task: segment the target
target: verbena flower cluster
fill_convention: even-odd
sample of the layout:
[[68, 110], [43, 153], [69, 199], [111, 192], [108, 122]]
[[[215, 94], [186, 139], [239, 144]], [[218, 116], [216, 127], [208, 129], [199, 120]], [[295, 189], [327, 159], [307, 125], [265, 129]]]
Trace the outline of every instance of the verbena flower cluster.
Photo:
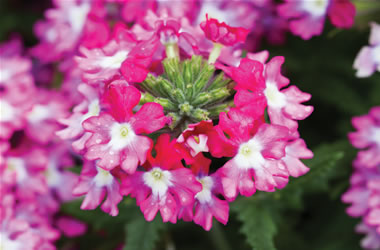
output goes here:
[[[109, 36], [107, 41], [93, 37], [89, 46], [86, 33], [78, 44], [78, 54], [66, 60], [72, 60], [72, 68], [69, 72], [75, 71], [82, 81], [77, 88], [82, 97], [70, 116], [59, 120], [66, 127], [57, 133], [60, 138], [73, 141], [72, 146], [76, 153], [83, 156], [84, 164], [79, 180], [72, 193], [83, 197], [82, 209], [93, 209], [100, 205], [102, 210], [114, 216], [118, 214], [117, 206], [124, 196], [134, 197], [146, 220], [151, 221], [159, 211], [163, 221], [175, 223], [179, 218], [199, 224], [206, 230], [210, 230], [213, 216], [223, 224], [227, 223], [229, 212], [229, 203], [239, 195], [252, 196], [257, 190], [271, 192], [286, 186], [290, 176], [299, 177], [309, 170], [300, 160], [314, 156], [298, 134], [298, 120], [303, 120], [311, 114], [313, 107], [301, 104], [311, 98], [310, 94], [302, 92], [280, 73], [285, 58], [278, 56], [268, 61], [269, 52], [249, 53], [243, 59], [241, 55], [241, 46], [249, 34], [249, 30], [242, 27], [233, 27], [212, 17], [207, 13], [201, 17], [175, 16], [188, 10], [182, 6], [163, 6], [155, 11], [149, 10], [142, 16], [135, 17], [132, 27], [127, 27], [125, 21], [118, 19], [112, 27], [104, 26], [105, 21], [96, 23], [102, 27], [98, 30]], [[75, 5], [89, 16], [97, 9]], [[87, 21], [83, 21], [83, 32], [86, 32]], [[38, 54], [41, 43], [33, 52]]]
[[73, 166], [73, 161], [68, 145], [55, 136], [55, 132], [62, 128], [56, 120], [67, 116], [71, 102], [67, 102], [63, 94], [57, 91], [44, 88], [36, 83], [32, 74], [32, 63], [31, 59], [23, 55], [21, 41], [16, 38], [0, 45], [0, 58], [2, 62], [0, 72], [1, 77], [0, 82], [0, 149], [1, 153], [0, 164], [0, 249], [55, 249], [55, 241], [63, 234], [69, 237], [79, 235], [85, 232], [87, 226], [81, 222], [67, 216], [58, 213], [61, 203], [73, 200], [72, 190], [79, 177], [66, 169]]
[[350, 203], [352, 205], [347, 208], [347, 212], [350, 216], [362, 218], [362, 222], [357, 226], [357, 232], [365, 233], [366, 237], [362, 241], [362, 247], [368, 249], [376, 249], [380, 248], [380, 203], [379, 199], [380, 187], [380, 107], [373, 107], [368, 114], [353, 118], [351, 122], [357, 131], [349, 133], [349, 138], [353, 146], [360, 150], [356, 158], [353, 163], [354, 171], [350, 181], [351, 185], [350, 189], [342, 196], [342, 200], [346, 203]]
[[[361, 246], [366, 249], [380, 249], [380, 202], [379, 198], [380, 190], [380, 106], [372, 108], [368, 114], [352, 118], [352, 124], [357, 131], [349, 133], [348, 137], [351, 143], [355, 148], [360, 149], [353, 163], [354, 170], [350, 180], [350, 187], [342, 197], [343, 202], [351, 204], [346, 211], [350, 216], [362, 218], [362, 222], [356, 226], [356, 232], [366, 234], [365, 238], [361, 241]], [[356, 76], [361, 78], [371, 76], [376, 70], [379, 71], [380, 59], [380, 26], [372, 21], [369, 42], [371, 46], [366, 46], [361, 49], [354, 62], [354, 67], [357, 71]]]
[[[61, 203], [83, 196], [82, 209], [94, 209], [100, 206], [103, 211], [113, 216], [119, 215], [118, 205], [125, 196], [135, 198], [146, 220], [152, 221], [159, 211], [164, 222], [192, 221], [207, 230], [211, 229], [213, 218], [224, 224], [228, 221], [229, 205], [238, 195], [251, 196], [257, 191], [273, 192], [286, 186], [290, 178], [304, 175], [309, 170], [300, 160], [314, 157], [298, 133], [298, 121], [305, 119], [312, 113], [314, 107], [303, 104], [312, 97], [297, 88], [281, 73], [285, 58], [279, 55], [269, 59], [269, 51], [254, 52], [264, 37], [272, 44], [283, 44], [287, 30], [305, 39], [321, 34], [326, 16], [338, 28], [349, 28], [353, 23], [356, 8], [347, 0], [293, 1], [287, 0], [281, 4], [271, 0], [257, 1], [157, 1], [53, 0], [54, 7], [45, 12], [45, 19], [37, 22], [34, 27], [39, 43], [23, 54], [20, 41], [15, 39], [1, 45], [0, 58], [8, 63], [1, 65], [0, 94], [1, 204], [0, 208], [2, 249], [55, 249], [54, 241], [58, 239], [61, 232], [67, 236], [74, 236], [85, 232], [86, 226], [78, 221], [57, 214]], [[67, 169], [79, 162], [83, 165], [80, 176], [74, 174]]]

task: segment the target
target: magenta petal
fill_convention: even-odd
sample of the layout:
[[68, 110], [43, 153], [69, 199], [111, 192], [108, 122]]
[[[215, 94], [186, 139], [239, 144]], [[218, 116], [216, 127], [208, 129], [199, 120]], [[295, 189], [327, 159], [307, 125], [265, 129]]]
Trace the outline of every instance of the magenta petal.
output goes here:
[[328, 11], [328, 15], [331, 21], [331, 23], [337, 27], [342, 28], [349, 28], [354, 24], [354, 20], [356, 12], [355, 5], [348, 0], [332, 0], [331, 6], [329, 7]]
[[117, 216], [119, 212], [117, 206], [117, 205], [122, 199], [122, 197], [120, 193], [120, 188], [119, 183], [115, 180], [114, 180], [111, 185], [107, 187], [107, 197], [101, 207], [104, 212], [108, 213], [112, 216]]
[[103, 200], [105, 196], [106, 192], [106, 188], [104, 187], [96, 187], [94, 184], [90, 189], [82, 203], [81, 208], [81, 209], [86, 210], [91, 210], [97, 208], [97, 207]]
[[60, 230], [68, 237], [76, 237], [81, 235], [85, 233], [87, 229], [87, 225], [80, 221], [73, 218], [67, 217], [60, 217], [57, 221], [57, 225]]
[[322, 33], [324, 24], [324, 17], [318, 18], [320, 19], [316, 19], [309, 17], [305, 17], [299, 19], [290, 21], [290, 29], [294, 34], [299, 35], [302, 39], [307, 40], [309, 40], [312, 36], [319, 35]]
[[108, 88], [107, 99], [111, 107], [111, 113], [114, 118], [119, 122], [124, 122], [129, 120], [132, 114], [132, 109], [138, 104], [140, 100], [141, 94], [139, 90], [132, 86], [128, 86], [124, 84], [110, 84]]
[[146, 68], [137, 64], [130, 60], [127, 60], [123, 62], [121, 67], [121, 71], [126, 80], [130, 83], [139, 83], [145, 80], [146, 77], [149, 72]]
[[130, 122], [133, 127], [134, 131], [138, 134], [145, 133], [151, 133], [160, 129], [165, 126], [168, 121], [168, 120], [165, 116], [163, 111], [163, 107], [159, 104], [155, 103], [145, 103], [139, 110], [131, 119]]

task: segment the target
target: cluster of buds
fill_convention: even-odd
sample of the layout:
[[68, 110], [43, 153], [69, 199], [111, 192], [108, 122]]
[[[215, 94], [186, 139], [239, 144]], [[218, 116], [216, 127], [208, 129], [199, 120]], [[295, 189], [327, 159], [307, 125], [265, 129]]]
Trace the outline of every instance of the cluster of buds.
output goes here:
[[298, 134], [298, 122], [311, 114], [313, 107], [301, 104], [311, 98], [310, 94], [302, 92], [295, 86], [288, 87], [289, 80], [280, 73], [284, 57], [274, 57], [268, 62], [269, 52], [249, 53], [243, 59], [240, 47], [249, 36], [249, 30], [242, 27], [232, 27], [206, 15], [199, 26], [186, 17], [176, 17], [173, 10], [168, 6], [155, 13], [148, 9], [143, 17], [137, 16], [130, 28], [121, 20], [108, 28], [109, 40], [104, 44], [100, 41], [93, 43], [103, 45], [92, 47], [80, 42], [75, 56], [67, 59], [70, 69], [65, 68], [70, 76], [75, 75], [80, 77], [82, 81], [78, 86], [74, 76], [68, 79], [72, 86], [76, 83], [80, 96], [71, 96], [76, 103], [70, 116], [57, 120], [66, 127], [56, 133], [62, 140], [71, 140], [73, 150], [83, 157], [83, 169], [73, 190], [73, 195], [84, 196], [81, 209], [94, 209], [100, 205], [103, 211], [113, 216], [119, 215], [118, 206], [124, 196], [134, 197], [147, 222], [153, 220], [159, 211], [164, 222], [192, 221], [207, 230], [211, 230], [213, 217], [225, 225], [228, 221], [229, 205], [238, 195], [251, 196], [257, 191], [273, 192], [286, 186], [290, 176], [298, 177], [309, 171], [300, 159], [312, 158], [313, 154]]
[[86, 225], [72, 218], [58, 214], [61, 203], [73, 200], [72, 190], [79, 177], [66, 169], [74, 164], [67, 144], [63, 144], [54, 134], [62, 128], [56, 120], [68, 115], [69, 104], [60, 92], [42, 87], [35, 81], [32, 72], [32, 60], [22, 54], [22, 48], [20, 39], [14, 39], [0, 45], [0, 60], [3, 62], [0, 69], [0, 166], [0, 249], [55, 249], [54, 243], [62, 233], [69, 237], [79, 235], [85, 232]]
[[353, 118], [351, 122], [357, 131], [349, 133], [349, 138], [353, 146], [360, 150], [356, 158], [353, 163], [354, 171], [350, 181], [351, 185], [349, 189], [342, 197], [343, 202], [352, 204], [347, 208], [347, 212], [350, 216], [362, 218], [362, 222], [357, 227], [357, 232], [368, 234], [362, 241], [362, 247], [366, 249], [380, 249], [380, 203], [379, 199], [380, 189], [380, 107], [373, 107], [368, 114]]

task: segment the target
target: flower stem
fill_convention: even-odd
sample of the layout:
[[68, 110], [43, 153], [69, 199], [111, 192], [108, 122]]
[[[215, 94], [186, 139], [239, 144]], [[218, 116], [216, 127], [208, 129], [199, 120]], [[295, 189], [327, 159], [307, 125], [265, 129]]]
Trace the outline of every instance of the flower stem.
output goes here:
[[166, 54], [167, 58], [179, 58], [179, 49], [177, 43], [171, 43], [166, 45]]
[[208, 61], [209, 64], [214, 64], [219, 56], [221, 52], [221, 50], [223, 46], [222, 44], [218, 43], [214, 43], [214, 46], [209, 56]]

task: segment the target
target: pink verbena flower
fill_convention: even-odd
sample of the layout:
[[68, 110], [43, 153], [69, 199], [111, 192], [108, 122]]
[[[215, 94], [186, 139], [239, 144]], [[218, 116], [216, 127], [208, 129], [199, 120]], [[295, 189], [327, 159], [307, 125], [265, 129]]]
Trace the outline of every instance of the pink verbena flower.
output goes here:
[[285, 155], [281, 160], [284, 164], [290, 176], [295, 177], [299, 177], [307, 173], [309, 170], [300, 159], [309, 159], [313, 158], [313, 152], [307, 148], [306, 144], [303, 139], [298, 138], [288, 143], [285, 149]]
[[10, 139], [14, 131], [22, 129], [26, 126], [26, 119], [25, 114], [31, 107], [33, 99], [25, 100], [20, 100], [18, 97], [16, 92], [13, 92], [11, 96], [8, 94], [4, 96], [1, 96], [0, 101], [0, 139]]
[[227, 224], [229, 213], [229, 207], [228, 202], [217, 197], [217, 195], [222, 194], [223, 192], [219, 177], [217, 173], [209, 175], [209, 167], [211, 160], [204, 157], [202, 152], [195, 157], [195, 161], [191, 166], [192, 171], [196, 178], [202, 185], [202, 190], [196, 194], [194, 203], [181, 209], [179, 216], [179, 218], [183, 218], [186, 222], [193, 220], [197, 224], [201, 226], [207, 231], [211, 230], [213, 217], [225, 225]]
[[224, 45], [229, 46], [233, 45], [237, 43], [244, 42], [248, 34], [248, 30], [240, 27], [232, 27], [223, 22], [221, 24], [217, 19], [211, 18], [210, 19], [206, 13], [206, 21], [202, 22], [200, 25], [206, 36], [210, 40], [216, 43], [219, 43]]
[[202, 121], [198, 123], [194, 124], [189, 124], [187, 129], [183, 131], [181, 135], [178, 137], [176, 146], [181, 152], [187, 164], [192, 164], [194, 161], [194, 157], [201, 152], [209, 152], [209, 147], [210, 143], [208, 134], [213, 132], [213, 124], [211, 120], [207, 121]]
[[320, 0], [316, 1], [302, 0], [286, 0], [283, 4], [278, 7], [278, 11], [279, 15], [289, 19], [289, 25], [292, 33], [301, 37], [302, 39], [307, 40], [316, 35], [320, 35], [322, 33], [325, 19], [327, 15], [333, 25], [339, 28], [349, 28], [354, 24], [355, 10], [355, 6], [348, 0]]
[[377, 167], [380, 163], [380, 107], [373, 107], [370, 111], [368, 115], [363, 115], [352, 119], [352, 123], [354, 127], [357, 131], [349, 133], [349, 138], [351, 143], [357, 148], [362, 149], [358, 154], [354, 164], [356, 164], [364, 167], [373, 168]]
[[362, 222], [356, 226], [356, 232], [364, 234], [366, 234], [365, 239], [364, 237], [361, 241], [361, 246], [366, 249], [379, 249], [380, 247], [380, 234], [372, 227], [367, 225], [363, 222]]
[[380, 244], [380, 186], [380, 172], [379, 168], [380, 164], [379, 152], [380, 118], [380, 107], [373, 107], [370, 111], [368, 115], [364, 115], [352, 118], [352, 124], [358, 131], [349, 133], [349, 138], [354, 147], [361, 149], [353, 163], [354, 171], [350, 180], [351, 185], [347, 192], [343, 194], [342, 201], [351, 205], [345, 210], [351, 217], [361, 217], [363, 221], [357, 227], [357, 232], [368, 234], [361, 242], [362, 247], [368, 249], [377, 249]]
[[49, 191], [44, 177], [42, 173], [43, 170], [47, 161], [45, 152], [40, 148], [26, 144], [19, 148], [7, 152], [4, 163], [0, 165], [0, 170], [2, 178], [0, 178], [1, 186], [12, 188], [18, 199], [23, 200], [35, 200], [37, 196], [45, 194]]
[[120, 192], [120, 186], [118, 181], [113, 174], [109, 171], [102, 168], [97, 165], [97, 162], [85, 162], [83, 166], [82, 171], [77, 184], [74, 188], [73, 194], [77, 196], [86, 195], [81, 205], [81, 209], [87, 209], [91, 210], [97, 208], [104, 199], [107, 193], [107, 198], [101, 206], [101, 208], [104, 212], [108, 213], [113, 216], [118, 215], [118, 210], [117, 205], [122, 199]]
[[221, 140], [229, 145], [229, 150], [225, 152], [226, 156], [234, 157], [222, 167], [218, 171], [226, 198], [232, 200], [240, 193], [245, 196], [250, 196], [254, 194], [256, 189], [269, 192], [273, 191], [277, 188], [282, 188], [287, 184], [289, 173], [279, 160], [285, 156], [285, 149], [289, 133], [288, 129], [282, 126], [264, 123], [259, 120], [254, 121], [246, 114], [238, 110], [231, 110], [227, 113], [220, 113], [219, 124], [215, 127]]
[[70, 237], [76, 237], [82, 235], [86, 232], [87, 228], [87, 225], [80, 221], [76, 219], [67, 216], [63, 216], [57, 219], [57, 226], [62, 232], [65, 236]]
[[87, 118], [94, 116], [98, 116], [102, 108], [100, 97], [100, 91], [91, 86], [87, 84], [80, 84], [78, 87], [78, 91], [83, 95], [84, 99], [83, 101], [73, 108], [73, 112], [71, 116], [60, 119], [59, 120], [60, 123], [67, 126], [67, 127], [55, 133], [62, 139], [77, 139], [72, 143], [73, 149], [77, 152], [82, 152], [85, 148], [85, 143], [92, 134], [84, 131], [82, 124]]
[[253, 61], [249, 59], [243, 59], [238, 68], [232, 68], [232, 77], [237, 83], [236, 88], [238, 91], [235, 97], [235, 105], [243, 109], [253, 111], [256, 115], [262, 115], [264, 111], [264, 107], [268, 106], [268, 114], [272, 124], [276, 124], [288, 127], [296, 138], [298, 135], [298, 125], [297, 120], [302, 120], [309, 116], [313, 110], [313, 106], [306, 106], [300, 103], [307, 101], [311, 98], [310, 94], [302, 92], [295, 86], [291, 86], [286, 89], [281, 89], [289, 84], [289, 80], [281, 74], [281, 67], [285, 58], [277, 56], [271, 59], [265, 66], [264, 72], [263, 67], [258, 61]]
[[0, 61], [7, 63], [2, 63], [0, 69], [0, 96], [2, 99], [9, 95], [14, 101], [25, 101], [30, 98], [34, 94], [35, 90], [34, 82], [33, 78], [31, 74], [31, 70], [32, 64], [30, 59], [22, 56], [21, 43], [20, 39], [13, 39], [0, 45]]
[[140, 134], [146, 133], [148, 134], [160, 129], [169, 121], [164, 115], [162, 106], [156, 103], [149, 103], [145, 104], [134, 114], [133, 109], [139, 102], [141, 95], [136, 88], [122, 84], [110, 84], [108, 92], [108, 102], [111, 109], [107, 112], [101, 112], [99, 116], [94, 116], [89, 118], [83, 122], [84, 131], [92, 133], [85, 145], [87, 152], [84, 157], [90, 160], [98, 160], [97, 165], [106, 170], [110, 170], [119, 165], [125, 171], [130, 174], [134, 173], [138, 165], [145, 162], [148, 152], [152, 145], [151, 139]]
[[357, 70], [356, 75], [358, 77], [368, 77], [372, 75], [376, 71], [380, 71], [380, 25], [372, 21], [371, 26], [371, 31], [369, 39], [369, 46], [364, 46], [359, 52], [354, 62], [353, 68]]
[[147, 68], [151, 62], [151, 59], [157, 47], [157, 38], [154, 37], [144, 41], [137, 41], [134, 35], [128, 31], [121, 29], [115, 34], [115, 38], [102, 48], [97, 48], [90, 50], [81, 46], [79, 50], [84, 57], [75, 57], [79, 67], [83, 72], [83, 78], [91, 84], [93, 83], [97, 83], [111, 80], [113, 77], [123, 75], [129, 83], [143, 81], [148, 73]]
[[199, 32], [195, 32], [189, 21], [186, 17], [174, 17], [177, 15], [169, 15], [168, 10], [166, 9], [157, 13], [150, 10], [148, 10], [144, 18], [140, 23], [134, 25], [132, 29], [138, 38], [145, 40], [152, 37], [156, 37], [157, 48], [152, 60], [160, 62], [166, 57], [179, 57], [181, 52], [186, 57], [196, 54], [199, 54], [198, 47], [198, 42], [195, 37], [199, 38]]
[[15, 218], [26, 221], [30, 226], [28, 230], [35, 239], [39, 239], [38, 246], [36, 249], [55, 249], [54, 242], [60, 237], [60, 233], [57, 229], [53, 227], [52, 214], [47, 214], [39, 213], [39, 204], [36, 202], [25, 202], [19, 203], [15, 206], [15, 215], [14, 213]]
[[28, 137], [41, 143], [47, 143], [54, 137], [56, 132], [62, 127], [56, 121], [67, 116], [70, 105], [59, 92], [52, 91], [48, 91], [43, 89], [39, 89], [37, 97], [33, 100], [34, 102], [30, 110], [26, 112], [25, 117], [27, 122], [27, 126], [25, 130]]
[[170, 138], [169, 134], [162, 134], [158, 139], [155, 147], [156, 153], [156, 157], [149, 156], [148, 160], [144, 167], [147, 171], [138, 171], [122, 180], [122, 191], [123, 195], [130, 195], [135, 198], [137, 203], [144, 215], [146, 221], [152, 221], [156, 215], [159, 210], [164, 222], [170, 221], [174, 224], [177, 220], [177, 216], [180, 208], [188, 206], [194, 203], [194, 197], [201, 189], [201, 185], [196, 179], [189, 169], [183, 167], [181, 161], [182, 157], [177, 151], [175, 147], [175, 140], [170, 142]]
[[103, 46], [108, 39], [109, 32], [106, 22], [102, 19], [105, 13], [99, 1], [88, 1], [86, 0], [76, 1], [54, 0], [54, 8], [47, 10], [45, 14], [47, 20], [42, 20], [37, 22], [34, 27], [36, 35], [40, 38], [40, 43], [31, 50], [32, 54], [44, 62], [49, 62], [56, 61], [65, 57], [70, 56], [76, 51], [81, 40], [83, 45], [90, 47], [99, 46]]
[[32, 233], [28, 223], [26, 221], [14, 218], [6, 218], [0, 222], [1, 225], [0, 230], [0, 238], [1, 236], [0, 246], [2, 249], [23, 250], [37, 250], [40, 244], [41, 239], [36, 235]]
[[63, 144], [59, 144], [56, 142], [50, 142], [49, 148], [44, 150], [47, 155], [47, 162], [43, 173], [45, 176], [45, 180], [49, 189], [49, 193], [61, 202], [71, 201], [75, 198], [72, 194], [73, 189], [78, 180], [78, 176], [67, 169], [75, 164], [74, 163], [71, 154], [69, 153], [69, 149], [68, 145], [61, 142]]

